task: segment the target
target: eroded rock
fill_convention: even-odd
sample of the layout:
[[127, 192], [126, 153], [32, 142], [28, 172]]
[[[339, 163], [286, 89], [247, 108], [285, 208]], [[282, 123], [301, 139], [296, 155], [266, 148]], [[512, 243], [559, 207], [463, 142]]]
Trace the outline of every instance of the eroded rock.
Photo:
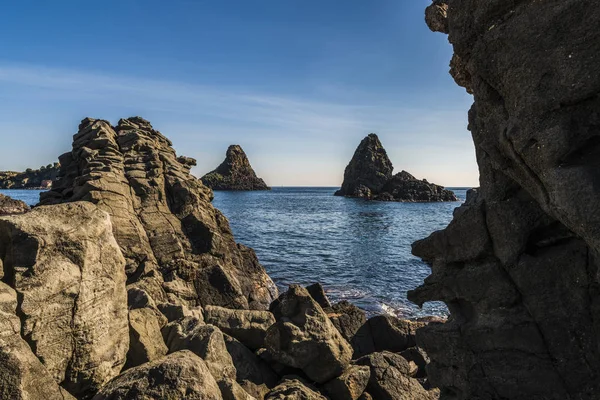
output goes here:
[[125, 289], [125, 262], [113, 235], [111, 221], [107, 214], [87, 201], [47, 207], [38, 207], [26, 214], [0, 217], [0, 256], [3, 262], [5, 275], [3, 280], [13, 287], [20, 299], [16, 312], [22, 323], [21, 335], [29, 344], [54, 380], [75, 395], [90, 394], [119, 373], [124, 364], [129, 342], [127, 311], [127, 297]]
[[217, 326], [222, 331], [230, 335], [238, 340], [250, 349], [255, 350], [264, 347], [265, 336], [268, 328], [275, 323], [275, 319], [272, 313], [268, 311], [246, 310], [237, 310], [214, 306], [206, 306], [204, 314], [206, 323]]
[[302, 369], [309, 378], [319, 383], [324, 383], [341, 374], [349, 364], [352, 354], [352, 349], [332, 323], [317, 302], [313, 300], [308, 291], [300, 286], [292, 285], [287, 292], [283, 294], [272, 304], [271, 309], [277, 322], [269, 328], [265, 341], [266, 347], [275, 360], [292, 367]]
[[241, 191], [264, 190], [271, 190], [262, 179], [257, 177], [256, 173], [252, 168], [244, 151], [239, 145], [231, 145], [227, 150], [225, 160], [214, 170], [204, 175], [201, 179], [204, 184], [214, 190], [234, 190]]
[[414, 366], [401, 356], [390, 352], [385, 351], [364, 356], [355, 362], [359, 365], [368, 366], [370, 369], [370, 378], [367, 386], [367, 390], [375, 399], [382, 400], [436, 400], [439, 396], [439, 392], [434, 390], [430, 391], [425, 390], [417, 380], [411, 377], [414, 372]]
[[438, 185], [432, 184], [424, 180], [419, 180], [404, 170], [392, 176], [393, 166], [376, 134], [371, 133], [361, 141], [345, 171], [341, 189], [336, 192], [336, 196], [358, 197], [373, 200], [387, 201], [418, 202], [458, 201], [454, 193]]
[[[421, 287], [408, 295], [416, 304], [439, 299], [448, 305], [451, 315], [446, 324], [432, 323], [417, 332], [417, 340], [431, 358], [427, 373], [432, 384], [441, 388], [442, 398], [463, 399], [593, 399], [600, 391], [600, 284], [598, 266], [600, 209], [598, 179], [600, 84], [600, 31], [595, 28], [600, 20], [600, 10], [593, 1], [508, 2], [498, 1], [452, 0], [447, 9], [447, 26], [454, 53], [450, 71], [456, 82], [474, 95], [474, 103], [469, 114], [469, 129], [473, 137], [481, 180], [476, 200], [458, 209], [449, 228], [415, 244], [412, 251], [432, 264], [432, 273]], [[429, 25], [438, 30], [428, 11]]]
[[126, 371], [105, 385], [92, 400], [123, 400], [146, 399], [193, 400], [223, 400], [219, 387], [202, 359], [190, 351], [183, 350], [176, 352], [158, 360], [135, 367]]
[[121, 119], [115, 128], [107, 121], [85, 118], [73, 140], [73, 151], [60, 156], [61, 170], [52, 190], [41, 195], [41, 204], [57, 204], [82, 200], [93, 203], [110, 214], [116, 239], [126, 259], [128, 282], [142, 288], [158, 303], [184, 304], [190, 307], [213, 304], [233, 308], [265, 309], [276, 296], [276, 288], [250, 249], [235, 243], [227, 219], [211, 205], [212, 191], [189, 173], [194, 160], [184, 157], [177, 157], [169, 140], [142, 118]]

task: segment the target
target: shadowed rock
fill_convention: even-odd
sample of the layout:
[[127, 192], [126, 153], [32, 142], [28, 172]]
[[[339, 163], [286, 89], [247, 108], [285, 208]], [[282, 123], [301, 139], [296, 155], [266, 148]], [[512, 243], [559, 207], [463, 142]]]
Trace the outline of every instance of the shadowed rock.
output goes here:
[[432, 273], [421, 287], [409, 294], [409, 298], [419, 304], [436, 299], [447, 303], [451, 316], [446, 324], [432, 323], [417, 332], [417, 340], [431, 358], [427, 373], [432, 384], [441, 388], [442, 399], [595, 399], [600, 391], [600, 276], [599, 272], [600, 230], [600, 171], [598, 162], [600, 153], [600, 75], [598, 71], [600, 64], [600, 10], [593, 0], [528, 2], [454, 0], [447, 3], [447, 22], [437, 10], [444, 3], [436, 0], [427, 13], [427, 21], [434, 30], [447, 31], [454, 50], [450, 71], [456, 82], [474, 94], [474, 103], [469, 114], [469, 126], [475, 145], [481, 187], [455, 214], [448, 228], [414, 244], [413, 253], [431, 263]]
[[327, 398], [319, 393], [316, 389], [296, 377], [291, 376], [285, 378], [280, 384], [267, 394], [264, 400], [327, 400]]
[[388, 201], [419, 202], [458, 201], [454, 193], [439, 186], [426, 181], [417, 179], [405, 171], [392, 176], [393, 166], [376, 134], [371, 133], [361, 141], [345, 171], [342, 186], [335, 194], [337, 196], [358, 197], [373, 200]]
[[278, 321], [268, 329], [265, 341], [266, 347], [276, 361], [291, 367], [302, 369], [310, 379], [319, 383], [323, 383], [341, 374], [349, 364], [352, 354], [351, 347], [338, 331], [318, 304], [310, 295], [307, 290], [297, 285], [291, 285], [288, 291], [280, 296], [271, 306], [271, 310]]
[[0, 217], [0, 256], [4, 281], [14, 288], [19, 299], [16, 312], [22, 323], [20, 334], [43, 364], [51, 377], [74, 395], [85, 396], [95, 392], [98, 388], [119, 373], [124, 364], [129, 342], [124, 266], [125, 262], [113, 235], [111, 221], [107, 214], [88, 202], [79, 202], [48, 207], [38, 207], [27, 214]]
[[262, 190], [270, 190], [263, 180], [257, 177], [256, 173], [252, 168], [244, 151], [239, 145], [231, 145], [227, 150], [225, 159], [215, 170], [208, 173], [201, 178], [202, 182], [207, 186], [215, 190], [245, 191]]
[[202, 359], [190, 351], [182, 350], [160, 359], [128, 370], [123, 373], [103, 387], [93, 400], [123, 400], [146, 399], [193, 400], [223, 400], [219, 387]]
[[410, 377], [414, 372], [414, 364], [411, 364], [401, 356], [390, 352], [385, 351], [380, 353], [374, 353], [366, 356], [356, 361], [358, 365], [368, 366], [371, 372], [367, 390], [375, 399], [382, 400], [436, 400], [439, 396], [439, 392], [435, 390], [429, 391], [425, 390], [417, 380]]

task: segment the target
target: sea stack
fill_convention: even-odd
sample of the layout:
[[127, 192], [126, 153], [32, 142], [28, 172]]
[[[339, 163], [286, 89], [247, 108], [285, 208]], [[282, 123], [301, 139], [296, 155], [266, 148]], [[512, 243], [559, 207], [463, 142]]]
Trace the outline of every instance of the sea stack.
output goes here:
[[237, 145], [231, 145], [227, 150], [225, 160], [214, 170], [208, 173], [201, 178], [202, 182], [207, 186], [215, 190], [244, 191], [271, 190], [262, 179], [257, 176], [241, 146]]
[[345, 171], [342, 187], [335, 194], [336, 196], [357, 197], [373, 200], [407, 202], [425, 202], [454, 201], [458, 200], [452, 191], [446, 190], [441, 186], [429, 183], [425, 180], [419, 180], [404, 170], [393, 176], [393, 166], [376, 134], [371, 133], [361, 141]]

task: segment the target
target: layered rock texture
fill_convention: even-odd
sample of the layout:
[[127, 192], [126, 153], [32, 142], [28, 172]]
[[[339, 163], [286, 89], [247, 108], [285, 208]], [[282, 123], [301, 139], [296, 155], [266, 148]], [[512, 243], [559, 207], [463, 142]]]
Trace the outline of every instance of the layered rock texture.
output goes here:
[[171, 146], [171, 142], [142, 118], [121, 119], [114, 129], [107, 121], [88, 118], [83, 120], [73, 141], [73, 150], [61, 156], [61, 172], [51, 191], [41, 194], [41, 204], [56, 204], [83, 200], [95, 204], [111, 216], [116, 239], [126, 260], [126, 270], [129, 283], [145, 291], [157, 303], [180, 303], [190, 306], [218, 305], [233, 308], [245, 308], [266, 309], [276, 295], [276, 288], [257, 260], [253, 250], [235, 242], [226, 218], [211, 205], [212, 192], [189, 173], [193, 159], [177, 156]]
[[413, 323], [382, 316], [367, 320], [363, 311], [348, 303], [331, 304], [321, 285], [293, 286], [280, 297], [252, 250], [234, 242], [227, 220], [211, 204], [212, 191], [188, 173], [194, 159], [176, 156], [169, 141], [146, 121], [137, 117], [121, 120], [115, 128], [103, 120], [85, 119], [74, 137], [72, 151], [60, 157], [61, 171], [51, 191], [41, 194], [41, 204], [30, 210], [17, 210], [21, 204], [5, 200], [12, 212], [0, 217], [0, 398], [27, 400], [65, 400], [168, 399], [173, 400], [364, 399], [432, 399], [438, 392], [427, 389], [426, 358], [415, 344]]
[[393, 176], [393, 166], [376, 134], [371, 133], [361, 141], [345, 171], [342, 186], [335, 194], [337, 196], [358, 197], [373, 200], [387, 201], [418, 202], [458, 201], [454, 193], [438, 185], [432, 184], [424, 180], [419, 180], [404, 170]]
[[408, 295], [416, 303], [440, 299], [449, 305], [451, 316], [447, 324], [431, 324], [418, 332], [417, 339], [432, 359], [428, 369], [431, 383], [440, 387], [444, 399], [597, 399], [600, 393], [600, 280], [599, 270], [600, 230], [600, 171], [598, 167], [600, 135], [600, 29], [600, 11], [594, 1], [578, 0], [524, 1], [496, 1], [452, 0], [447, 3], [436, 1], [427, 11], [427, 21], [431, 29], [447, 33], [455, 50], [450, 71], [457, 83], [475, 95], [468, 123], [475, 143], [481, 185], [455, 213], [453, 222], [445, 229], [413, 245], [413, 253], [431, 263], [432, 273], [423, 286]]
[[0, 171], [0, 189], [48, 189], [52, 181], [55, 180], [58, 175], [60, 168], [59, 162], [45, 166], [43, 166], [36, 170], [28, 169], [24, 172]]
[[207, 186], [215, 190], [243, 191], [264, 190], [271, 190], [262, 179], [257, 176], [250, 163], [243, 149], [238, 145], [231, 145], [227, 150], [225, 160], [214, 170], [208, 173], [201, 178], [202, 182]]

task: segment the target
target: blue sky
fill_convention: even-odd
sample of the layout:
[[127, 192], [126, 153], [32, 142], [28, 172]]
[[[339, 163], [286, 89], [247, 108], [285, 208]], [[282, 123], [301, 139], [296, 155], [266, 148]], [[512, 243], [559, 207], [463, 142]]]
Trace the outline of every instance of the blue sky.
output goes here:
[[453, 82], [447, 71], [452, 50], [445, 36], [428, 31], [422, 15], [430, 0], [339, 0], [335, 1], [299, 0], [176, 0], [167, 2], [155, 0], [128, 0], [93, 2], [77, 0], [43, 1], [24, 1], [3, 3], [0, 10], [0, 131], [0, 170], [22, 170], [56, 161], [58, 155], [70, 150], [71, 139], [81, 119], [88, 116], [116, 121], [122, 117], [141, 115], [172, 140], [178, 153], [196, 158], [199, 165], [192, 171], [199, 176], [219, 165], [229, 144], [241, 144], [258, 174], [272, 185], [304, 185], [335, 186], [341, 183], [344, 169], [361, 139], [370, 132], [378, 133], [398, 173], [402, 168], [421, 178], [448, 186], [477, 186], [478, 176], [472, 142], [466, 127], [471, 97]]

